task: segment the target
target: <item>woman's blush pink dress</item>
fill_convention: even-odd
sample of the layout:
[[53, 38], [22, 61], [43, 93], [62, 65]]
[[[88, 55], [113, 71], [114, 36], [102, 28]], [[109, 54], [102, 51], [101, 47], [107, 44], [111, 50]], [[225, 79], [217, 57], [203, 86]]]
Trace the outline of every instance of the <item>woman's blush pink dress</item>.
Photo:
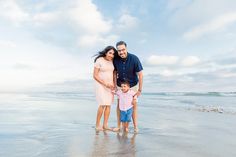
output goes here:
[[[100, 79], [104, 81], [106, 83], [113, 84], [113, 73], [114, 69], [113, 62], [107, 60], [102, 57], [101, 57], [97, 59], [94, 65], [94, 67], [98, 68], [99, 70], [98, 74]], [[95, 80], [95, 89], [96, 99], [98, 103], [98, 105], [109, 105], [109, 106], [113, 103], [114, 97], [114, 96], [111, 91], [111, 89], [107, 88], [106, 87], [99, 83]]]

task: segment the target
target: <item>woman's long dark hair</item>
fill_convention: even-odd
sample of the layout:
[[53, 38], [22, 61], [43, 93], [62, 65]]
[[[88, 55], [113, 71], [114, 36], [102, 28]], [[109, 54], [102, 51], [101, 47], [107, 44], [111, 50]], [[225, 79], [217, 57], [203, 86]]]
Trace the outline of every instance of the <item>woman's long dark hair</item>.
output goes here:
[[116, 49], [112, 46], [109, 46], [105, 47], [105, 49], [99, 52], [97, 53], [99, 54], [93, 55], [97, 57], [94, 59], [94, 61], [95, 63], [97, 59], [101, 57], [105, 57], [108, 51], [110, 51], [112, 48], [114, 51], [114, 58], [118, 57], [118, 53]]

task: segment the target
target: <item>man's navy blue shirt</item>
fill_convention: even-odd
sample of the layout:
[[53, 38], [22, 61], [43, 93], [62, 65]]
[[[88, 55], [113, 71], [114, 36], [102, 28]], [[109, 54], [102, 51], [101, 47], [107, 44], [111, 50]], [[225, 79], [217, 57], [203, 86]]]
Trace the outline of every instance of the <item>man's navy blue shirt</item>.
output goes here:
[[138, 79], [137, 72], [139, 72], [144, 69], [143, 68], [141, 63], [137, 56], [133, 55], [134, 54], [127, 53], [127, 58], [124, 59], [119, 57], [119, 58], [114, 59], [113, 63], [114, 63], [115, 70], [117, 73], [117, 84], [120, 88], [121, 84], [121, 82], [125, 81], [129, 81], [131, 87], [135, 86], [138, 82]]

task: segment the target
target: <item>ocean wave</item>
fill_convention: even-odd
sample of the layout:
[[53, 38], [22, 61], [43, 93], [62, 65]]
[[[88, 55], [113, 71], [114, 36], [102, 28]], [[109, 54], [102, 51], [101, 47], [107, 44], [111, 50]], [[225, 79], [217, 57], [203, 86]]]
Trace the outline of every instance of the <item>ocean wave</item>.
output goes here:
[[201, 112], [210, 112], [219, 113], [224, 114], [222, 113], [227, 114], [229, 114], [236, 115], [236, 111], [234, 107], [234, 110], [233, 108], [229, 108], [221, 106], [210, 105], [206, 106], [201, 105], [197, 105], [195, 106], [187, 109]]
[[32, 97], [47, 98], [62, 99], [82, 99], [89, 100], [94, 99], [94, 95], [93, 93], [89, 93], [73, 92], [41, 92], [37, 93], [30, 93], [29, 96]]
[[154, 93], [154, 92], [152, 93], [143, 93], [143, 95], [152, 95], [167, 96], [205, 96], [220, 97], [236, 97], [236, 92], [160, 92]]

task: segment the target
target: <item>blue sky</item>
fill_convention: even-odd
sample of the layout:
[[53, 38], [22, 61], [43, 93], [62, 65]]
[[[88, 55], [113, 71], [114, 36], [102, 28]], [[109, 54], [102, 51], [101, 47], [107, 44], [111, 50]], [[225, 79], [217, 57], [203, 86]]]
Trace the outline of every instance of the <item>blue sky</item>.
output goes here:
[[86, 88], [92, 88], [93, 84], [91, 84], [93, 65], [93, 60], [92, 56], [108, 45], [114, 45], [117, 41], [122, 40], [126, 41], [128, 45], [128, 51], [137, 55], [143, 64], [144, 68], [144, 89], [146, 92], [179, 91], [192, 91], [196, 92], [217, 91], [235, 91], [236, 87], [236, 13], [236, 1], [232, 0], [153, 0], [146, 1], [136, 0], [125, 1], [73, 0], [51, 0], [45, 1], [33, 0], [0, 0], [0, 55], [0, 71], [1, 75], [0, 82], [1, 91], [23, 91], [31, 89], [61, 87], [68, 90], [81, 90], [81, 84], [86, 84]]

